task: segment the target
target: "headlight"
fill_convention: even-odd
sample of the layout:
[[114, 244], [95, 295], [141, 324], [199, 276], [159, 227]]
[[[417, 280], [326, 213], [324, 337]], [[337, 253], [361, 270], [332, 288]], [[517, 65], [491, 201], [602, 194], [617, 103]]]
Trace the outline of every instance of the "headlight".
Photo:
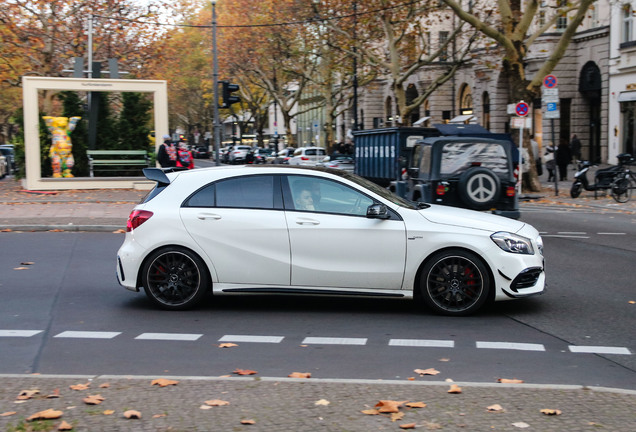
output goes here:
[[510, 253], [525, 254], [533, 255], [534, 251], [530, 239], [508, 232], [498, 232], [491, 235], [491, 239], [503, 250]]
[[537, 246], [541, 255], [543, 255], [544, 248], [543, 241], [541, 236], [538, 236], [536, 239]]

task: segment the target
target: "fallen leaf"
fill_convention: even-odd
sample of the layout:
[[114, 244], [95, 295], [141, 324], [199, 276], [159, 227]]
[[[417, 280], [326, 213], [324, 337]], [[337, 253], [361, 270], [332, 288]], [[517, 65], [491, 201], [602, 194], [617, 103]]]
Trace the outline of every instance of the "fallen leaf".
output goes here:
[[21, 262], [20, 265], [32, 265], [35, 263], [33, 262]]
[[12, 232], [12, 230], [7, 228], [0, 230], [0, 232]]
[[56, 419], [60, 418], [63, 414], [63, 413], [64, 412], [51, 409], [46, 410], [35, 413], [27, 418], [27, 421], [42, 420]]
[[408, 424], [403, 424], [399, 425], [400, 429], [414, 429], [416, 427], [416, 423], [406, 423]]
[[30, 399], [35, 395], [40, 393], [39, 390], [35, 389], [30, 389], [32, 390], [22, 390], [19, 394], [16, 399], [19, 400], [26, 400]]
[[526, 428], [530, 427], [530, 425], [524, 422], [515, 422], [517, 423], [512, 423], [513, 426], [520, 428]]
[[113, 233], [123, 233], [127, 232], [123, 229], [120, 229], [113, 231]]
[[410, 408], [423, 408], [427, 406], [428, 405], [422, 402], [409, 402], [404, 405]]
[[448, 362], [451, 360], [448, 358], [442, 358], [438, 360], [441, 362]]
[[5, 412], [1, 414], [0, 413], [0, 417], [5, 417], [13, 415], [14, 415], [18, 412], [12, 411], [8, 411], [10, 412]]
[[140, 412], [135, 410], [128, 410], [124, 412], [124, 417], [128, 419], [141, 419], [142, 416]]
[[65, 421], [62, 421], [58, 427], [57, 430], [60, 431], [69, 431], [73, 429], [73, 426]]
[[202, 405], [201, 404], [200, 409], [204, 410], [208, 410], [213, 408], [212, 407], [207, 405]]
[[220, 349], [221, 348], [226, 348], [237, 347], [238, 345], [239, 344], [229, 343], [222, 343], [218, 345]]
[[450, 387], [450, 388], [447, 393], [458, 394], [462, 393], [462, 388], [455, 384], [453, 384]]
[[60, 396], [60, 390], [59, 388], [55, 388], [52, 393], [46, 396], [46, 398], [51, 399], [55, 398], [59, 398]]
[[542, 413], [546, 415], [561, 415], [562, 413], [563, 412], [557, 409], [542, 409], [541, 412]]
[[256, 423], [254, 420], [241, 420], [241, 422], [239, 423], [247, 425], [252, 425]]
[[379, 406], [379, 413], [394, 413], [399, 412], [399, 407], [408, 401], [381, 400], [380, 400], [375, 406], [377, 409]]
[[88, 383], [84, 384], [78, 384], [69, 386], [69, 388], [73, 390], [80, 391], [86, 390], [89, 388], [90, 384], [91, 383]]
[[158, 385], [161, 387], [163, 387], [171, 385], [176, 385], [180, 382], [179, 381], [171, 380], [163, 378], [158, 378], [160, 379], [156, 379], [151, 382], [151, 386], [154, 385]]
[[105, 415], [110, 415], [114, 414], [115, 411], [113, 410], [104, 410], [102, 414]]
[[501, 378], [497, 380], [500, 383], [510, 383], [515, 384], [524, 383], [524, 381], [523, 380], [515, 379], [507, 379]]
[[328, 400], [322, 399], [315, 402], [315, 405], [321, 405], [325, 406], [330, 404], [330, 402]]
[[488, 406], [487, 409], [490, 412], [501, 412], [503, 411], [503, 407], [502, 406], [498, 404], [493, 404], [495, 405]]
[[415, 369], [414, 372], [420, 374], [420, 376], [427, 375], [436, 375], [441, 373], [433, 368], [428, 368], [430, 369]]
[[100, 395], [90, 395], [83, 399], [83, 402], [89, 405], [97, 405], [102, 403], [105, 399]]
[[289, 373], [288, 377], [295, 378], [309, 378], [311, 377], [311, 373], [304, 373], [298, 372], [294, 372], [290, 374]]
[[236, 369], [233, 373], [239, 375], [251, 375], [256, 374], [259, 372], [251, 370]]
[[30, 268], [27, 267], [18, 267], [14, 268], [14, 270], [26, 270]]
[[153, 415], [152, 419], [153, 418], [160, 418], [165, 417], [168, 415], [164, 413], [165, 414], [157, 414]]
[[379, 415], [380, 413], [380, 411], [376, 409], [366, 409], [368, 410], [364, 410], [360, 411], [364, 414], [369, 415]]
[[627, 302], [630, 304], [636, 304], [636, 301], [632, 301], [634, 300]]
[[205, 401], [205, 404], [209, 406], [226, 406], [230, 404], [228, 401], [220, 400], [207, 400], [209, 401]]
[[65, 230], [59, 229], [52, 229], [47, 231], [51, 232], [62, 232]]
[[99, 388], [109, 388], [110, 386], [110, 384], [108, 383], [104, 383], [100, 385], [99, 384]]
[[414, 377], [408, 377], [407, 380], [412, 381], [416, 380], [415, 379]]
[[394, 422], [399, 421], [397, 420], [402, 420], [405, 414], [402, 412], [398, 412], [396, 413], [392, 413], [391, 416], [391, 421]]

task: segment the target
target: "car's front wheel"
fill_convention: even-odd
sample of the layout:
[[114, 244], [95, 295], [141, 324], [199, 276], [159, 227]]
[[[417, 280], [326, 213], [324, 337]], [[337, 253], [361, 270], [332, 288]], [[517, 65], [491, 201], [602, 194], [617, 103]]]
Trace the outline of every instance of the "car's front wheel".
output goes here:
[[147, 295], [152, 301], [163, 309], [172, 310], [182, 310], [191, 308], [199, 303], [209, 290], [210, 280], [203, 261], [195, 254], [187, 249], [174, 247], [155, 251], [146, 261], [142, 270], [142, 284]]
[[449, 250], [437, 253], [423, 267], [420, 280], [420, 293], [423, 300], [433, 311], [440, 314], [452, 316], [463, 316], [472, 314], [482, 307], [489, 298], [491, 287], [489, 274], [481, 259], [473, 253], [462, 250]]

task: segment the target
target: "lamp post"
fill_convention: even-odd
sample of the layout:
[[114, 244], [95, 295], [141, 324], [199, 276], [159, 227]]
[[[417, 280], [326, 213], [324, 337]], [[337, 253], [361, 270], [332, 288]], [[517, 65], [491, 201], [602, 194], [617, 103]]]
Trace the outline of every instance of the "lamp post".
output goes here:
[[220, 126], [219, 111], [218, 76], [217, 44], [216, 37], [216, 29], [217, 25], [215, 5], [216, 5], [216, 0], [211, 0], [212, 12], [212, 28], [213, 62], [213, 95], [214, 93], [213, 112], [214, 144], [215, 152], [216, 166], [220, 165]]
[[353, 108], [354, 112], [353, 119], [354, 123], [353, 128], [354, 131], [358, 130], [358, 97], [357, 93], [358, 89], [357, 64], [357, 0], [354, 0], [353, 4], [354, 18], [353, 41], [354, 39], [353, 54], [354, 52], [353, 61]]

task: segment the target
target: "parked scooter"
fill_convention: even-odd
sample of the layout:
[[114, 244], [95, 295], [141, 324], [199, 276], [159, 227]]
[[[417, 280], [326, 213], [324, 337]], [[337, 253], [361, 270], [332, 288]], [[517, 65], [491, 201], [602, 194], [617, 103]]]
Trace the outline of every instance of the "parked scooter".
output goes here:
[[621, 154], [617, 156], [620, 164], [597, 170], [593, 184], [590, 184], [587, 178], [587, 173], [591, 167], [596, 166], [588, 161], [579, 161], [578, 166], [578, 170], [574, 175], [574, 180], [570, 192], [571, 198], [576, 198], [580, 196], [582, 190], [593, 191], [596, 199], [598, 191], [603, 191], [604, 194], [611, 189], [616, 178], [623, 170], [623, 165], [633, 158], [628, 154]]

